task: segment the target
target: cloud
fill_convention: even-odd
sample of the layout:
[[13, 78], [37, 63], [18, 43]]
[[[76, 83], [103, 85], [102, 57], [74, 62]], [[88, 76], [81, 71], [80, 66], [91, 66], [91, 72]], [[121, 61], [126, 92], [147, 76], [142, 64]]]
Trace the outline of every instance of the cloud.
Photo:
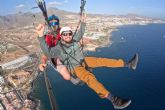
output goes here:
[[52, 6], [61, 5], [63, 3], [59, 2], [53, 1], [55, 2], [50, 2], [49, 1], [48, 6]]
[[26, 6], [24, 4], [20, 4], [15, 7], [17, 8], [22, 8]]
[[52, 7], [62, 5], [68, 3], [68, 0], [66, 0], [59, 2], [55, 1], [51, 2], [48, 2], [48, 7]]

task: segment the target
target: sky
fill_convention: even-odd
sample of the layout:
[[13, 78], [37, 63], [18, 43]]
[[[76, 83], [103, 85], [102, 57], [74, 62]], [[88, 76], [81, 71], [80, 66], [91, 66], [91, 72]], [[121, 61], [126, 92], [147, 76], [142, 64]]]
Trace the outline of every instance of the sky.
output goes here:
[[[165, 19], [165, 0], [85, 0], [87, 1], [86, 4], [85, 8], [87, 13], [107, 14], [112, 15], [124, 15], [129, 13], [133, 13], [136, 14], [150, 17], [159, 18]], [[31, 7], [37, 6], [35, 0], [0, 0], [0, 15], [4, 15], [16, 13], [22, 11], [24, 12], [29, 11], [35, 11], [30, 9], [33, 8]], [[66, 10], [66, 11], [79, 12], [80, 2], [82, 0], [45, 0], [47, 7], [55, 7], [59, 9]]]

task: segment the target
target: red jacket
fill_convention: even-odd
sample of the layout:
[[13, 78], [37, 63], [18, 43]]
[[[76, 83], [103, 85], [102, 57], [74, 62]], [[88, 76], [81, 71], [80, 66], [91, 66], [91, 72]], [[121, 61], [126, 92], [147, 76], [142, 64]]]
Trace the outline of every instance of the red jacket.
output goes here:
[[60, 34], [60, 29], [57, 30], [57, 35], [55, 37], [51, 34], [50, 33], [46, 34], [45, 39], [46, 42], [49, 47], [53, 47], [57, 45], [57, 42], [61, 39]]

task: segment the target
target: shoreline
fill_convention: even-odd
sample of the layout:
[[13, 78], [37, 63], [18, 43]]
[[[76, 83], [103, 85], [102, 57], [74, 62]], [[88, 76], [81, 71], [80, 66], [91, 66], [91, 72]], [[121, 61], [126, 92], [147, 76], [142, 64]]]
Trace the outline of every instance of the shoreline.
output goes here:
[[[93, 43], [89, 44], [84, 44], [87, 46], [84, 47], [84, 51], [96, 51], [97, 48], [101, 48], [110, 46], [112, 43], [111, 36], [112, 38], [112, 32], [117, 31], [118, 31], [118, 27], [121, 26], [128, 26], [126, 25], [131, 26], [136, 25], [140, 26], [144, 26], [154, 24], [165, 24], [165, 23], [142, 23], [144, 24], [140, 23], [138, 24], [124, 24], [116, 25], [109, 28], [111, 29], [108, 29], [108, 31], [106, 35], [107, 36], [98, 36], [101, 37], [105, 37], [106, 38], [103, 42], [102, 44], [97, 44]], [[89, 39], [92, 40], [92, 38]], [[97, 39], [100, 40], [100, 39], [101, 38]]]
[[[112, 43], [111, 36], [112, 38], [112, 32], [113, 32], [117, 30], [117, 26], [113, 26], [113, 28], [109, 29], [106, 35], [107, 36], [101, 36], [99, 37], [104, 37], [105, 38], [102, 42], [104, 43], [96, 44], [86, 44], [85, 43], [86, 47], [84, 47], [84, 51], [96, 51], [97, 48], [101, 48], [110, 46]], [[100, 40], [99, 38], [98, 40]]]

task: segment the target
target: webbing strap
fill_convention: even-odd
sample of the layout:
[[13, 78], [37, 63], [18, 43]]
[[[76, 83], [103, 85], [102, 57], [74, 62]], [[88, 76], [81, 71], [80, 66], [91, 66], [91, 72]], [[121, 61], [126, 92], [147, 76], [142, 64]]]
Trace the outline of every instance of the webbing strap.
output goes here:
[[46, 76], [46, 72], [47, 68], [45, 68], [44, 72], [44, 76], [46, 87], [48, 94], [51, 107], [51, 110], [57, 110], [57, 107], [55, 97], [52, 90], [52, 87], [47, 75]]

